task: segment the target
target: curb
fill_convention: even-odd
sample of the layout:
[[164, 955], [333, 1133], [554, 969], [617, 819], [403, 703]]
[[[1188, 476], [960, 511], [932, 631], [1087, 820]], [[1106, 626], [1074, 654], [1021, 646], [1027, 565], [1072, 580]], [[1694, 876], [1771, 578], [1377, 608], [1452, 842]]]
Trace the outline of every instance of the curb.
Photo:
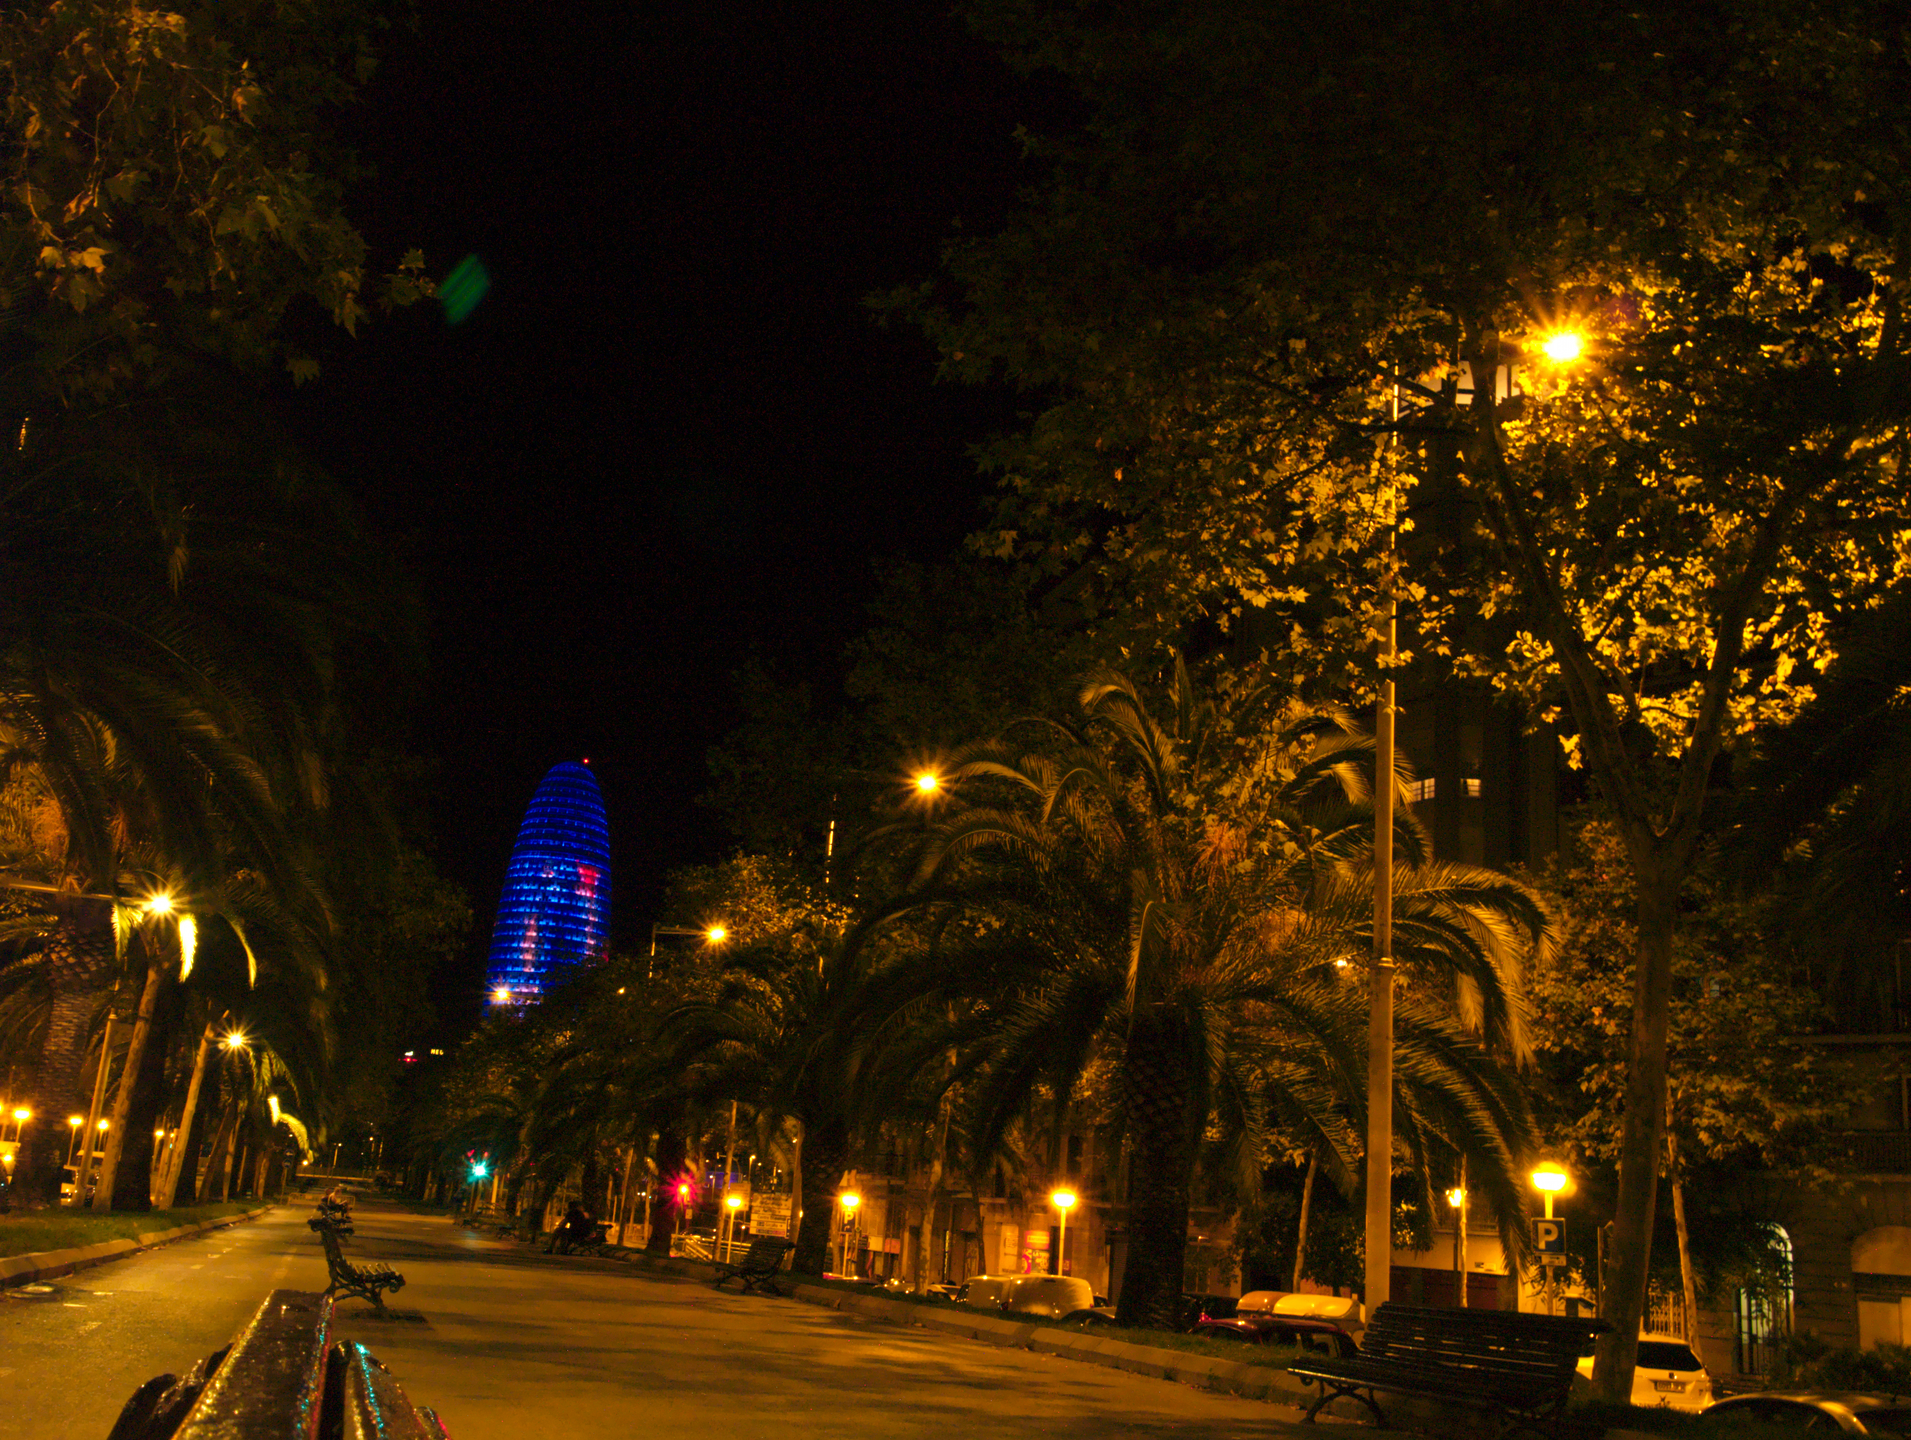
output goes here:
[[162, 1231], [142, 1233], [131, 1239], [125, 1238], [48, 1252], [36, 1252], [0, 1258], [0, 1289], [68, 1274], [177, 1240], [232, 1225], [255, 1218], [274, 1207], [267, 1205], [233, 1215]]

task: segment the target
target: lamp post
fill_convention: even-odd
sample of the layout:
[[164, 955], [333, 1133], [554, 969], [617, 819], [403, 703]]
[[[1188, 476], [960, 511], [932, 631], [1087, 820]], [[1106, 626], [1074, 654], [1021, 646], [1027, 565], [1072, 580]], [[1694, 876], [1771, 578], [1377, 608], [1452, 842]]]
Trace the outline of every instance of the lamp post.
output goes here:
[[1050, 1197], [1051, 1203], [1060, 1213], [1056, 1252], [1052, 1259], [1052, 1274], [1066, 1274], [1066, 1226], [1069, 1212], [1079, 1202], [1076, 1194], [1064, 1188], [1053, 1192]]
[[726, 1194], [724, 1202], [726, 1208], [724, 1248], [720, 1252], [720, 1258], [733, 1258], [734, 1244], [734, 1229], [736, 1218], [743, 1204], [743, 1197], [739, 1194]]
[[[1552, 1162], [1541, 1162], [1530, 1174], [1531, 1183], [1543, 1194], [1544, 1218], [1550, 1221], [1556, 1218], [1554, 1212], [1555, 1197], [1564, 1195], [1570, 1186], [1570, 1177], [1564, 1169]], [[1545, 1263], [1547, 1257], [1542, 1257], [1542, 1263], [1546, 1271], [1545, 1291], [1547, 1315], [1553, 1314], [1555, 1301], [1555, 1266]]]
[[1467, 1192], [1464, 1186], [1464, 1170], [1462, 1170], [1462, 1183], [1447, 1192], [1447, 1199], [1455, 1214], [1454, 1267], [1458, 1292], [1457, 1308], [1468, 1308], [1467, 1198]]
[[844, 1213], [844, 1217], [841, 1227], [839, 1247], [839, 1276], [846, 1273], [847, 1263], [847, 1247], [850, 1230], [854, 1223], [855, 1213], [861, 1202], [861, 1196], [857, 1192], [847, 1191], [838, 1195], [839, 1203]]

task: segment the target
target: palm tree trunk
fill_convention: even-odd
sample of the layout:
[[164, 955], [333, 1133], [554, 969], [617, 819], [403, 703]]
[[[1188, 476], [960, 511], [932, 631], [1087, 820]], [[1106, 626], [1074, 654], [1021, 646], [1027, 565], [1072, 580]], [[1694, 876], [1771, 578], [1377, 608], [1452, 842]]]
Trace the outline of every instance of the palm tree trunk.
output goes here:
[[806, 1125], [803, 1142], [801, 1193], [803, 1212], [791, 1269], [807, 1275], [822, 1275], [829, 1268], [832, 1223], [836, 1213], [835, 1193], [848, 1164], [849, 1148], [846, 1134], [839, 1125], [812, 1128]]
[[1317, 1148], [1310, 1150], [1301, 1199], [1296, 1250], [1291, 1291], [1298, 1293], [1303, 1277], [1311, 1211], [1311, 1199], [1317, 1173], [1319, 1156]]
[[157, 1140], [154, 1127], [161, 1124], [166, 1097], [169, 1058], [183, 1014], [183, 994], [175, 987], [162, 988], [141, 1066], [129, 1073], [133, 1097], [124, 1122], [125, 1135], [112, 1200], [114, 1210], [144, 1212], [153, 1209], [154, 1165]]
[[98, 992], [109, 974], [115, 954], [111, 902], [61, 894], [49, 902], [57, 917], [56, 928], [43, 953], [51, 982], [51, 1003], [45, 1038], [25, 1090], [32, 1116], [21, 1133], [14, 1186], [19, 1202], [29, 1206], [58, 1204], [66, 1150], [72, 1138], [67, 1116], [86, 1109], [81, 1083], [89, 1030]]
[[1191, 1188], [1195, 1161], [1194, 1086], [1187, 1055], [1174, 1026], [1162, 1018], [1139, 1016], [1131, 1028], [1124, 1065], [1128, 1129], [1132, 1144], [1128, 1213], [1128, 1253], [1118, 1304], [1119, 1323], [1173, 1329], [1179, 1323]]
[[209, 1020], [199, 1043], [178, 1129], [178, 1140], [172, 1151], [159, 1187], [158, 1209], [170, 1209], [174, 1205], [184, 1164], [188, 1158], [188, 1145], [193, 1136], [193, 1128], [214, 1033], [213, 1023]]
[[646, 1254], [667, 1255], [682, 1207], [675, 1189], [684, 1174], [689, 1145], [682, 1132], [668, 1126], [659, 1132], [656, 1175], [650, 1187], [655, 1201], [649, 1208], [650, 1227], [645, 1246]]
[[[115, 1208], [115, 1186], [121, 1160], [127, 1151], [129, 1130], [155, 1015], [165, 977], [165, 963], [157, 951], [141, 939], [141, 952], [149, 957], [145, 979], [110, 1118], [106, 1147], [91, 1208], [102, 1211]], [[149, 1134], [144, 1135], [144, 1154], [150, 1160], [151, 1140]], [[141, 1136], [135, 1135], [132, 1140], [136, 1150]]]

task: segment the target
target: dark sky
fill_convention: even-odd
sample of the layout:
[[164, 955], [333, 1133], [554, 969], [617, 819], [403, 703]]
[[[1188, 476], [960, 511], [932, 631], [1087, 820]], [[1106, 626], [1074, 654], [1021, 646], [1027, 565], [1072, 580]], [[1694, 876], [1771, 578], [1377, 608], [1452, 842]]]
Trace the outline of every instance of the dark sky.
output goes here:
[[545, 768], [589, 755], [611, 804], [619, 943], [646, 938], [662, 871], [720, 855], [724, 839], [693, 799], [705, 786], [704, 753], [734, 720], [730, 675], [753, 646], [790, 671], [827, 676], [868, 599], [874, 557], [948, 555], [976, 522], [984, 493], [965, 448], [1008, 417], [1003, 398], [932, 384], [932, 354], [919, 335], [880, 330], [862, 304], [869, 292], [932, 275], [941, 243], [961, 226], [988, 229], [1025, 181], [1012, 131], [1029, 115], [1026, 87], [937, 4], [874, 0], [825, 6], [665, 3], [592, 25], [588, 7], [516, 4], [487, 11], [425, 0], [418, 33], [394, 35], [358, 123], [361, 153], [377, 167], [354, 211], [385, 260], [417, 244], [437, 277], [474, 252], [494, 276], [490, 295], [461, 327], [420, 305], [331, 350], [323, 379], [298, 397], [301, 430], [322, 460], [356, 488], [422, 584], [435, 622], [433, 691], [418, 742], [443, 762], [435, 820], [444, 863], [478, 901], [482, 950], [517, 819]]

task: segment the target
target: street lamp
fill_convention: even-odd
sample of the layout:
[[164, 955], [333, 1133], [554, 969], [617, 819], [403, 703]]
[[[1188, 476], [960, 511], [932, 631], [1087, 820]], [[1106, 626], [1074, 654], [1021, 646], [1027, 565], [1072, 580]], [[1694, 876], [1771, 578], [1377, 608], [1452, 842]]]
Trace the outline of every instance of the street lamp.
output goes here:
[[1060, 1213], [1061, 1218], [1052, 1274], [1066, 1274], [1066, 1227], [1069, 1211], [1079, 1202], [1076, 1194], [1064, 1188], [1057, 1190], [1050, 1195], [1050, 1202]]
[[68, 1166], [76, 1165], [77, 1148], [80, 1130], [84, 1123], [84, 1116], [74, 1115], [69, 1117], [68, 1123], [71, 1131]]
[[1467, 1308], [1468, 1263], [1467, 1240], [1467, 1191], [1463, 1184], [1448, 1190], [1446, 1198], [1455, 1211], [1454, 1266], [1458, 1291], [1457, 1308]]
[[734, 1248], [734, 1229], [737, 1216], [743, 1204], [743, 1197], [735, 1192], [725, 1195], [724, 1202], [727, 1212], [726, 1217], [725, 1243], [730, 1248], [724, 1252], [727, 1256]]
[[224, 1048], [230, 1051], [242, 1050], [249, 1047], [249, 1041], [244, 1032], [235, 1030], [228, 1033], [221, 1042]]
[[845, 1191], [838, 1196], [839, 1203], [844, 1212], [844, 1218], [839, 1245], [839, 1275], [845, 1274], [847, 1265], [847, 1245], [850, 1230], [854, 1222], [855, 1212], [861, 1202], [862, 1197], [856, 1191]]
[[[1547, 1161], [1536, 1166], [1529, 1176], [1531, 1182], [1544, 1196], [1544, 1218], [1549, 1221], [1555, 1220], [1554, 1209], [1555, 1197], [1564, 1197], [1570, 1190], [1571, 1178], [1565, 1170], [1554, 1162]], [[1546, 1314], [1553, 1314], [1556, 1266], [1547, 1263], [1549, 1257], [1541, 1256], [1542, 1262], [1546, 1269]]]
[[711, 944], [722, 944], [727, 938], [728, 934], [727, 927], [719, 923], [708, 926], [704, 932], [706, 941]]
[[1542, 342], [1541, 349], [1548, 359], [1558, 364], [1569, 363], [1581, 357], [1584, 347], [1583, 336], [1571, 331], [1559, 331], [1550, 335]]
[[914, 786], [919, 793], [925, 796], [933, 795], [938, 792], [941, 786], [940, 778], [932, 771], [924, 771], [918, 772], [914, 778]]

